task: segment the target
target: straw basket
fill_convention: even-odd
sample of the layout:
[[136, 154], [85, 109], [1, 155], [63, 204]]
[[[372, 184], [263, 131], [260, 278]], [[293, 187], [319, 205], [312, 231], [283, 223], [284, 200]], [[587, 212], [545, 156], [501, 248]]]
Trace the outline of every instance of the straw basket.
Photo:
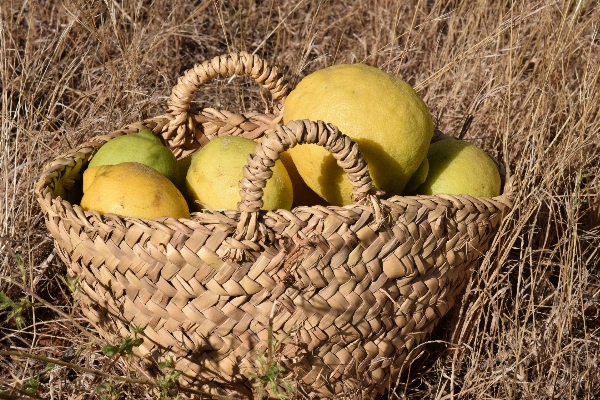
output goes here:
[[[96, 137], [54, 161], [44, 170], [35, 190], [49, 230], [70, 275], [80, 279], [79, 301], [86, 317], [108, 338], [138, 334], [145, 342], [134, 352], [145, 359], [160, 361], [173, 355], [183, 383], [215, 393], [251, 397], [253, 381], [249, 375], [252, 371], [260, 373], [259, 354], [268, 352], [268, 343], [277, 343], [276, 358], [301, 395], [318, 398], [357, 394], [368, 398], [386, 390], [410, 354], [454, 304], [478, 259], [486, 253], [506, 211], [511, 207], [509, 184], [501, 197], [489, 198], [445, 195], [383, 198], [373, 186], [366, 165], [356, 145], [333, 126], [321, 122], [295, 121], [281, 127], [277, 113], [234, 113], [207, 108], [193, 113], [189, 103], [201, 85], [212, 78], [247, 74], [283, 103], [288, 89], [280, 73], [256, 56], [240, 53], [215, 58], [188, 70], [173, 89], [166, 114], [124, 127], [108, 135]], [[240, 182], [242, 200], [237, 211], [194, 213], [191, 220], [167, 218], [144, 220], [82, 210], [77, 204], [81, 190], [81, 176], [94, 152], [110, 138], [150, 128], [179, 158], [187, 156], [212, 139], [224, 135], [238, 135], [261, 140]], [[353, 182], [355, 204], [344, 207], [297, 207], [292, 210], [260, 211], [262, 190], [280, 153], [299, 143], [318, 143], [330, 151]]]

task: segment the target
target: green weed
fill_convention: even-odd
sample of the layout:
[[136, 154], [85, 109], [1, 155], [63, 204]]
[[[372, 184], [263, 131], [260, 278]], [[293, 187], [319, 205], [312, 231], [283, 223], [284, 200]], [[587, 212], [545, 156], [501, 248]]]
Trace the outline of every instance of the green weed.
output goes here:
[[7, 310], [8, 314], [6, 320], [9, 321], [13, 318], [19, 331], [25, 327], [25, 319], [23, 315], [22, 316], [23, 312], [35, 304], [28, 299], [22, 296], [16, 303], [3, 292], [0, 292], [0, 311]]
[[122, 342], [117, 345], [107, 345], [102, 348], [102, 353], [107, 356], [113, 356], [117, 354], [122, 356], [127, 354], [131, 354], [134, 347], [140, 346], [143, 342], [143, 338], [132, 338], [128, 335]]
[[[162, 374], [162, 375], [158, 377], [157, 382], [160, 390], [160, 394], [159, 399], [161, 400], [169, 398], [170, 394], [176, 386], [177, 381], [181, 373], [181, 372], [175, 370], [175, 363], [171, 355], [169, 359], [163, 362], [159, 363], [159, 368]], [[173, 399], [178, 399], [181, 397], [177, 396]]]

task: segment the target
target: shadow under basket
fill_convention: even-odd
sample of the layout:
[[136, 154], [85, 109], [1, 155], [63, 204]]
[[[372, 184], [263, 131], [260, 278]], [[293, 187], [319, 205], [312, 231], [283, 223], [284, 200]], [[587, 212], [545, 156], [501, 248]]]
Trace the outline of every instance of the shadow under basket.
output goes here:
[[[407, 369], [411, 354], [452, 306], [464, 287], [477, 260], [486, 254], [504, 217], [511, 207], [512, 180], [508, 178], [502, 196], [492, 198], [446, 195], [384, 198], [372, 185], [366, 165], [355, 143], [328, 123], [295, 120], [284, 126], [277, 124], [280, 113], [234, 113], [207, 108], [193, 114], [189, 105], [200, 85], [213, 78], [247, 74], [283, 103], [289, 89], [280, 73], [257, 56], [240, 53], [217, 57], [189, 69], [172, 90], [167, 113], [92, 139], [51, 162], [38, 181], [35, 192], [60, 258], [67, 264], [69, 276], [79, 279], [78, 296], [84, 315], [110, 341], [131, 335], [145, 339], [133, 352], [152, 366], [173, 356], [181, 383], [214, 394], [251, 398], [255, 383], [250, 373], [260, 373], [259, 355], [267, 353], [269, 340], [277, 345], [273, 357], [287, 371], [282, 375], [303, 396], [322, 399], [337, 396], [371, 398], [393, 386], [400, 371]], [[216, 137], [226, 135], [239, 135], [259, 141], [240, 182], [242, 200], [237, 210], [193, 213], [191, 219], [164, 218], [144, 220], [82, 210], [77, 203], [84, 169], [97, 149], [110, 138], [149, 128], [181, 159]], [[351, 179], [355, 204], [346, 207], [306, 206], [288, 210], [260, 211], [262, 188], [271, 173], [270, 168], [283, 151], [300, 143], [318, 143], [330, 151]]]

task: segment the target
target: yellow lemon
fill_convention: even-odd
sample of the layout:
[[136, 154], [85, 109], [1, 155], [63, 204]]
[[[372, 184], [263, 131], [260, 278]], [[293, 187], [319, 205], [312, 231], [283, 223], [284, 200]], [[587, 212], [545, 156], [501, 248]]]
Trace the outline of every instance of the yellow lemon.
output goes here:
[[405, 193], [412, 193], [419, 186], [424, 183], [428, 175], [429, 165], [428, 159], [426, 156], [423, 160], [417, 170], [413, 174], [407, 183], [403, 191]]
[[[211, 141], [193, 155], [186, 177], [186, 183], [189, 196], [213, 209], [221, 210], [226, 209], [237, 209], [237, 205], [241, 200], [239, 182], [243, 176], [243, 167], [247, 164], [249, 155], [255, 153], [257, 142], [238, 136], [224, 136]], [[272, 169], [273, 173], [263, 189], [263, 210], [286, 209], [291, 209], [293, 198], [293, 190], [291, 181], [283, 164], [278, 160]]]
[[83, 183], [83, 193], [85, 193], [91, 184], [94, 180], [96, 176], [96, 175], [102, 166], [93, 167], [89, 167], [89, 165], [88, 164], [88, 168], [84, 171], [82, 185]]
[[[414, 172], [418, 169], [426, 155], [433, 132], [433, 124], [428, 108], [408, 83], [377, 68], [361, 64], [340, 64], [317, 71], [305, 77], [287, 97], [283, 112], [283, 122], [302, 119], [321, 120], [336, 125], [341, 132], [349, 136], [357, 143], [367, 162], [374, 184], [389, 195], [399, 195]], [[318, 145], [299, 145], [289, 151], [300, 174], [309, 187], [330, 203], [336, 205], [351, 205], [351, 184], [331, 154]]]
[[469, 142], [453, 139], [448, 139], [432, 143], [428, 153], [429, 171], [426, 181], [416, 189], [416, 193], [425, 195], [440, 194], [465, 194], [477, 197], [491, 197], [500, 195], [501, 178], [497, 167], [493, 160], [482, 150]]
[[171, 151], [149, 130], [143, 130], [139, 132], [116, 137], [103, 144], [90, 161], [89, 168], [92, 168], [104, 165], [113, 165], [125, 162], [137, 162], [146, 165], [155, 169], [164, 175], [173, 182], [176, 183], [178, 178], [178, 171], [177, 160]]
[[321, 205], [325, 206], [329, 204], [316, 193], [304, 182], [297, 169], [288, 151], [281, 153], [280, 159], [287, 171], [293, 186], [293, 203], [292, 207]]
[[187, 172], [191, 164], [192, 155], [190, 155], [183, 158], [177, 160], [178, 172], [178, 177], [175, 183], [176, 186], [188, 201], [189, 206], [193, 203], [189, 201], [190, 197], [187, 191], [186, 180]]
[[[92, 169], [90, 173], [94, 174], [94, 179], [84, 187], [84, 193], [80, 205], [85, 210], [95, 210], [102, 214], [109, 213], [123, 216], [147, 219], [153, 219], [161, 217], [190, 218], [188, 206], [183, 196], [169, 179], [154, 169], [140, 163], [126, 162], [121, 164], [100, 166]], [[83, 174], [89, 173], [87, 169]]]

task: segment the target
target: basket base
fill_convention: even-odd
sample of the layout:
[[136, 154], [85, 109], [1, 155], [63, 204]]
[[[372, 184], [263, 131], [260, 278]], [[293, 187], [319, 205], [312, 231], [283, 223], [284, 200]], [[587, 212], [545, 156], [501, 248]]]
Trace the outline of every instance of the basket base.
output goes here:
[[[403, 367], [409, 366], [416, 352], [411, 352], [425, 337], [431, 329], [418, 333], [412, 343], [408, 343], [402, 354], [396, 354], [394, 359], [383, 359], [379, 365], [371, 363], [368, 373], [359, 373], [357, 368], [356, 378], [335, 379], [336, 375], [341, 375], [342, 371], [330, 373], [327, 380], [320, 371], [328, 370], [319, 354], [313, 356], [306, 354], [293, 360], [282, 361], [280, 365], [290, 372], [281, 378], [283, 382], [288, 382], [296, 392], [304, 398], [317, 399], [341, 398], [346, 399], [372, 399], [393, 389], [399, 374]], [[179, 385], [207, 394], [217, 396], [225, 396], [237, 399], [255, 399], [257, 393], [253, 386], [257, 382], [249, 378], [251, 372], [258, 374], [261, 366], [255, 356], [256, 366], [248, 365], [247, 357], [240, 361], [241, 370], [222, 372], [210, 356], [193, 354], [177, 354], [158, 345], [146, 336], [141, 334], [145, 341], [142, 345], [133, 349], [134, 354], [140, 358], [140, 365], [149, 376], [157, 379], [163, 374], [158, 367], [159, 363], [167, 361], [172, 357], [175, 362], [175, 369], [180, 372]], [[79, 299], [83, 314], [109, 343], [117, 343], [127, 336], [134, 336], [129, 325], [109, 313], [86, 295], [80, 295]], [[373, 385], [372, 379], [376, 379], [380, 384]], [[280, 390], [290, 392], [281, 384]]]

